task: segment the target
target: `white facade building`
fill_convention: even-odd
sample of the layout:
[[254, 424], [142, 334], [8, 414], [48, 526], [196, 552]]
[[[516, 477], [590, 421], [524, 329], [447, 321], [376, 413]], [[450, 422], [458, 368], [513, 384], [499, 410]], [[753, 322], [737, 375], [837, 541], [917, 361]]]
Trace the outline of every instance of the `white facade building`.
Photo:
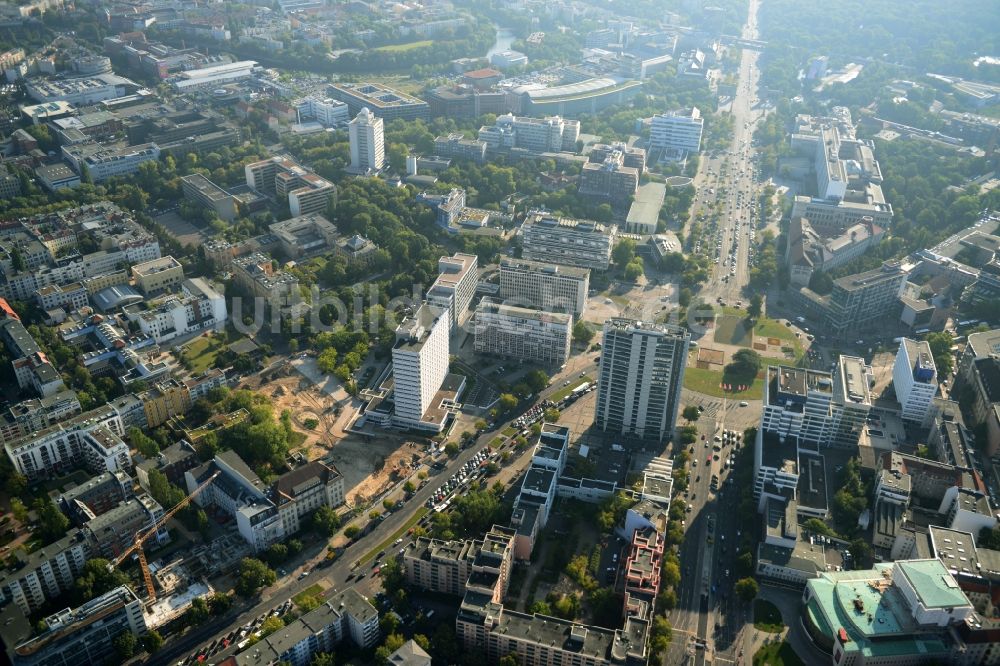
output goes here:
[[596, 406], [595, 425], [603, 431], [611, 431], [646, 439], [665, 440], [674, 429], [680, 404], [681, 390], [690, 340], [690, 333], [676, 326], [651, 324], [630, 319], [614, 318], [606, 321], [604, 325], [602, 354], [600, 359]]
[[394, 420], [400, 424], [420, 427], [425, 414], [432, 405], [435, 395], [441, 387], [448, 373], [449, 361], [449, 310], [425, 304], [421, 305], [413, 315], [401, 322], [396, 331], [396, 342], [392, 351], [394, 379], [395, 409]]
[[426, 299], [429, 304], [448, 310], [450, 315], [451, 331], [455, 330], [465, 321], [470, 303], [475, 293], [478, 282], [478, 256], [457, 253], [451, 257], [440, 257], [438, 266], [440, 273], [438, 277], [428, 290]]
[[384, 128], [383, 118], [375, 116], [366, 106], [358, 114], [349, 124], [349, 135], [351, 162], [351, 170], [357, 173], [379, 172], [385, 165]]
[[933, 400], [937, 393], [938, 386], [936, 368], [929, 345], [926, 341], [916, 341], [904, 338], [897, 353], [893, 368], [893, 382], [897, 399], [901, 407], [901, 415], [904, 420], [922, 423], [927, 419]]
[[137, 173], [140, 165], [145, 162], [159, 160], [160, 148], [153, 142], [134, 146], [106, 147], [100, 144], [81, 144], [62, 146], [62, 155], [79, 175], [83, 175], [85, 168], [94, 183], [103, 181], [115, 176], [131, 175]]
[[573, 317], [568, 314], [536, 310], [498, 303], [484, 297], [477, 310], [474, 329], [475, 335], [474, 349], [477, 353], [490, 354], [553, 366], [560, 366], [565, 363], [570, 351]]
[[330, 98], [305, 97], [296, 104], [296, 108], [299, 114], [300, 120], [310, 118], [327, 127], [338, 127], [342, 126], [350, 121], [348, 105], [343, 102]]
[[533, 307], [552, 312], [567, 312], [576, 317], [581, 316], [586, 306], [590, 273], [589, 269], [557, 265], [534, 261], [513, 259], [501, 259], [499, 273], [500, 288], [497, 296], [510, 304]]
[[699, 152], [702, 136], [704, 121], [697, 106], [692, 109], [653, 116], [651, 120], [649, 145], [650, 149], [658, 149], [664, 151], [664, 156], [668, 159], [682, 159], [689, 154]]

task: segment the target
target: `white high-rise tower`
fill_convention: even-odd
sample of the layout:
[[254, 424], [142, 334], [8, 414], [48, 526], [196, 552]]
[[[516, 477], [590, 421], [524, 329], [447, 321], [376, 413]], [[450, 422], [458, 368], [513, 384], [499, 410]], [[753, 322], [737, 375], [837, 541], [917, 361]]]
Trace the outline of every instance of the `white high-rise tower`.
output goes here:
[[358, 114], [349, 124], [349, 133], [351, 164], [351, 170], [358, 173], [363, 173], [380, 171], [385, 163], [384, 136], [384, 128], [383, 119], [374, 115], [366, 106]]

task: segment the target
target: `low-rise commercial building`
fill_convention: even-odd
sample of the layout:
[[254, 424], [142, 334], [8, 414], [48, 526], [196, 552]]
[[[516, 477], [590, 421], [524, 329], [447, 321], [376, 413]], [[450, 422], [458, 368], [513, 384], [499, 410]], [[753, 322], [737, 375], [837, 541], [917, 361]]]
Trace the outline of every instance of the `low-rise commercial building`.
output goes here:
[[184, 280], [183, 266], [172, 255], [146, 262], [134, 265], [131, 269], [133, 279], [135, 284], [147, 297], [156, 295], [166, 291], [171, 291]]
[[378, 83], [352, 83], [340, 82], [329, 85], [328, 92], [330, 97], [347, 104], [350, 116], [356, 115], [366, 106], [376, 116], [385, 120], [401, 119], [406, 120], [426, 119], [429, 115], [429, 108], [426, 102]]
[[236, 198], [203, 175], [197, 173], [186, 175], [181, 178], [183, 192], [186, 199], [211, 209], [221, 220], [229, 222], [236, 218], [238, 213]]
[[161, 149], [154, 143], [149, 143], [131, 146], [107, 146], [95, 143], [88, 143], [65, 146], [61, 148], [63, 156], [82, 179], [87, 173], [93, 182], [101, 182], [115, 176], [125, 176], [137, 173], [141, 164], [159, 159]]
[[283, 253], [291, 259], [297, 259], [333, 248], [339, 236], [336, 226], [321, 214], [315, 213], [294, 217], [284, 221], [269, 224], [270, 233], [276, 237]]

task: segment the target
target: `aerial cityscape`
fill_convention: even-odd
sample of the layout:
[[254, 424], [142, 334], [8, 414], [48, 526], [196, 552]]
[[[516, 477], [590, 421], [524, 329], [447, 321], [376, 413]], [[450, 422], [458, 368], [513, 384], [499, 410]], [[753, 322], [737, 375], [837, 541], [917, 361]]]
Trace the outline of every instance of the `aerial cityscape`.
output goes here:
[[16, 666], [126, 665], [185, 666], [1000, 666], [1000, 5], [990, 0], [629, 0], [444, 0], [422, 3], [373, 0], [0, 0], [0, 599], [0, 663]]

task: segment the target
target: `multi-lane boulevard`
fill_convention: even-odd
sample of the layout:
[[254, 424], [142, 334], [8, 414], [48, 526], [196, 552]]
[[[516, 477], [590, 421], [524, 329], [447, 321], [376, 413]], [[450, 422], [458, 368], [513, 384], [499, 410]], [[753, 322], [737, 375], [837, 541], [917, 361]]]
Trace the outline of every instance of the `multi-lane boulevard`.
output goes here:
[[[679, 496], [687, 503], [686, 537], [680, 551], [682, 574], [676, 609], [668, 615], [674, 627], [674, 640], [664, 659], [666, 664], [745, 663], [751, 655], [744, 655], [748, 609], [734, 597], [737, 545], [743, 533], [734, 509], [739, 490], [727, 482], [730, 471], [725, 463], [739, 445], [720, 441], [727, 430], [742, 435], [744, 428], [755, 423], [760, 403], [712, 399], [685, 391], [685, 404], [702, 404], [706, 408], [698, 422], [698, 439], [690, 449], [691, 463], [688, 490]], [[757, 87], [758, 81], [757, 52], [743, 49], [735, 95], [722, 108], [733, 116], [734, 135], [729, 149], [707, 157], [701, 162], [695, 184], [698, 189], [696, 202], [692, 209], [692, 220], [717, 221], [715, 231], [701, 236], [714, 263], [709, 281], [702, 292], [707, 300], [733, 304], [741, 299], [749, 278], [760, 217], [756, 212], [758, 195], [753, 160], [752, 136], [758, 121], [765, 113], [758, 103]], [[756, 17], [759, 0], [752, 0], [742, 35], [747, 39], [757, 38]], [[717, 490], [713, 490], [713, 477], [717, 477]]]

